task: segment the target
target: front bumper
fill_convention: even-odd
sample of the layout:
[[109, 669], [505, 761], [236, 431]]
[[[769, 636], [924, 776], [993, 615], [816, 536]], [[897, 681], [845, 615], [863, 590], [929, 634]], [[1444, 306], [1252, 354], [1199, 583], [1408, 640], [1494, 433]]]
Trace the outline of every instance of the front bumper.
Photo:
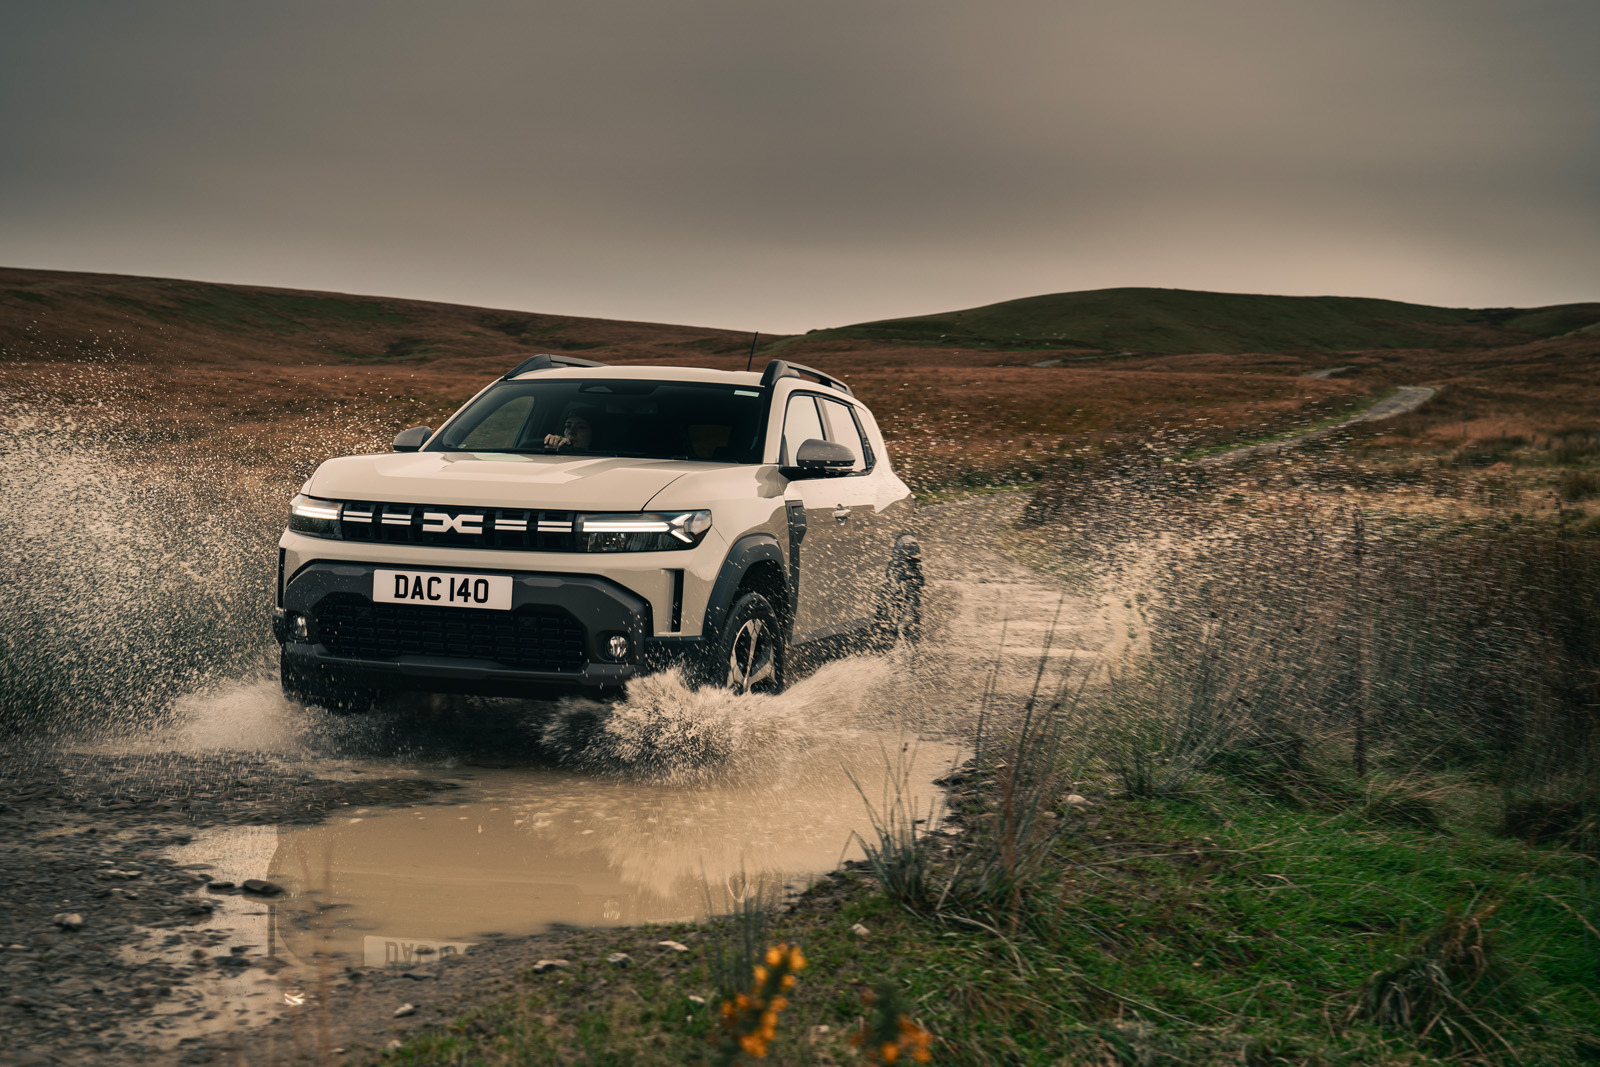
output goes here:
[[[652, 607], [648, 600], [606, 579], [591, 575], [510, 572], [513, 591], [510, 611], [372, 602], [374, 563], [318, 561], [301, 568], [284, 586], [282, 606], [274, 611], [274, 634], [283, 645], [286, 666], [302, 673], [335, 678], [345, 685], [532, 697], [554, 690], [602, 690], [618, 688], [634, 677], [663, 665], [666, 647], [688, 656], [699, 641], [653, 641]], [[627, 653], [614, 657], [609, 645], [616, 635], [627, 638]], [[482, 574], [483, 568], [428, 567], [438, 571]]]

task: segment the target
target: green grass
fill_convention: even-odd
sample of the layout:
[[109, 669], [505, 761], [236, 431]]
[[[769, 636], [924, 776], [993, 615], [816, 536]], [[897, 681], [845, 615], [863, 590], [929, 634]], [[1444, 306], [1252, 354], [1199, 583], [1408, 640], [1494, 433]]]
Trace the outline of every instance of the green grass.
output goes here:
[[1352, 350], [1468, 346], [1490, 340], [1505, 345], [1560, 334], [1600, 320], [1600, 304], [1568, 305], [1536, 309], [1454, 309], [1366, 298], [1273, 296], [1140, 288], [1120, 288], [1037, 296], [958, 311], [865, 323], [810, 333], [806, 340], [857, 339], [1012, 349], [1075, 348], [1155, 354], [1276, 352], [1335, 352]]

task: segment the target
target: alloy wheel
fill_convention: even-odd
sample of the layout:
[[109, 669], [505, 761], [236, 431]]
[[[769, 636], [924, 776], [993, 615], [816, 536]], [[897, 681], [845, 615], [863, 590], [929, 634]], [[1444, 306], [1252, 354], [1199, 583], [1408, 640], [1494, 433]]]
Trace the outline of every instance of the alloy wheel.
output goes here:
[[728, 664], [727, 685], [736, 693], [750, 692], [763, 682], [773, 681], [776, 677], [775, 646], [770, 630], [763, 619], [751, 618], [743, 623], [732, 642]]

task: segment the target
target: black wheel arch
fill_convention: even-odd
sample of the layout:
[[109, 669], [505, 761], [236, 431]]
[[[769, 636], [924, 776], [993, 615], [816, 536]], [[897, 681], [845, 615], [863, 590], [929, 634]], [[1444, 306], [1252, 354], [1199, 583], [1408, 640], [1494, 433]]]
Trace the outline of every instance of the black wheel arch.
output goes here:
[[703, 621], [702, 634], [708, 642], [720, 632], [741, 589], [755, 590], [765, 596], [777, 612], [786, 634], [793, 624], [786, 565], [780, 545], [775, 537], [765, 532], [743, 535], [732, 544], [713, 585]]

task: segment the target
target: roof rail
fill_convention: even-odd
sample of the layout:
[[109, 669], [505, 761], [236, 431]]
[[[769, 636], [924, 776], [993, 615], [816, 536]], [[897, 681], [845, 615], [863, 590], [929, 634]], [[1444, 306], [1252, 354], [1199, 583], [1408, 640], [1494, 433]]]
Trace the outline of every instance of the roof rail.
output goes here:
[[537, 354], [521, 362], [503, 376], [503, 380], [512, 379], [524, 373], [540, 370], [557, 369], [563, 367], [604, 367], [603, 363], [571, 356], [548, 354]]
[[853, 395], [851, 389], [840, 380], [808, 366], [775, 359], [769, 362], [762, 376], [761, 383], [762, 387], [770, 387], [778, 380], [785, 377], [814, 377], [820, 384], [838, 389], [848, 395]]

